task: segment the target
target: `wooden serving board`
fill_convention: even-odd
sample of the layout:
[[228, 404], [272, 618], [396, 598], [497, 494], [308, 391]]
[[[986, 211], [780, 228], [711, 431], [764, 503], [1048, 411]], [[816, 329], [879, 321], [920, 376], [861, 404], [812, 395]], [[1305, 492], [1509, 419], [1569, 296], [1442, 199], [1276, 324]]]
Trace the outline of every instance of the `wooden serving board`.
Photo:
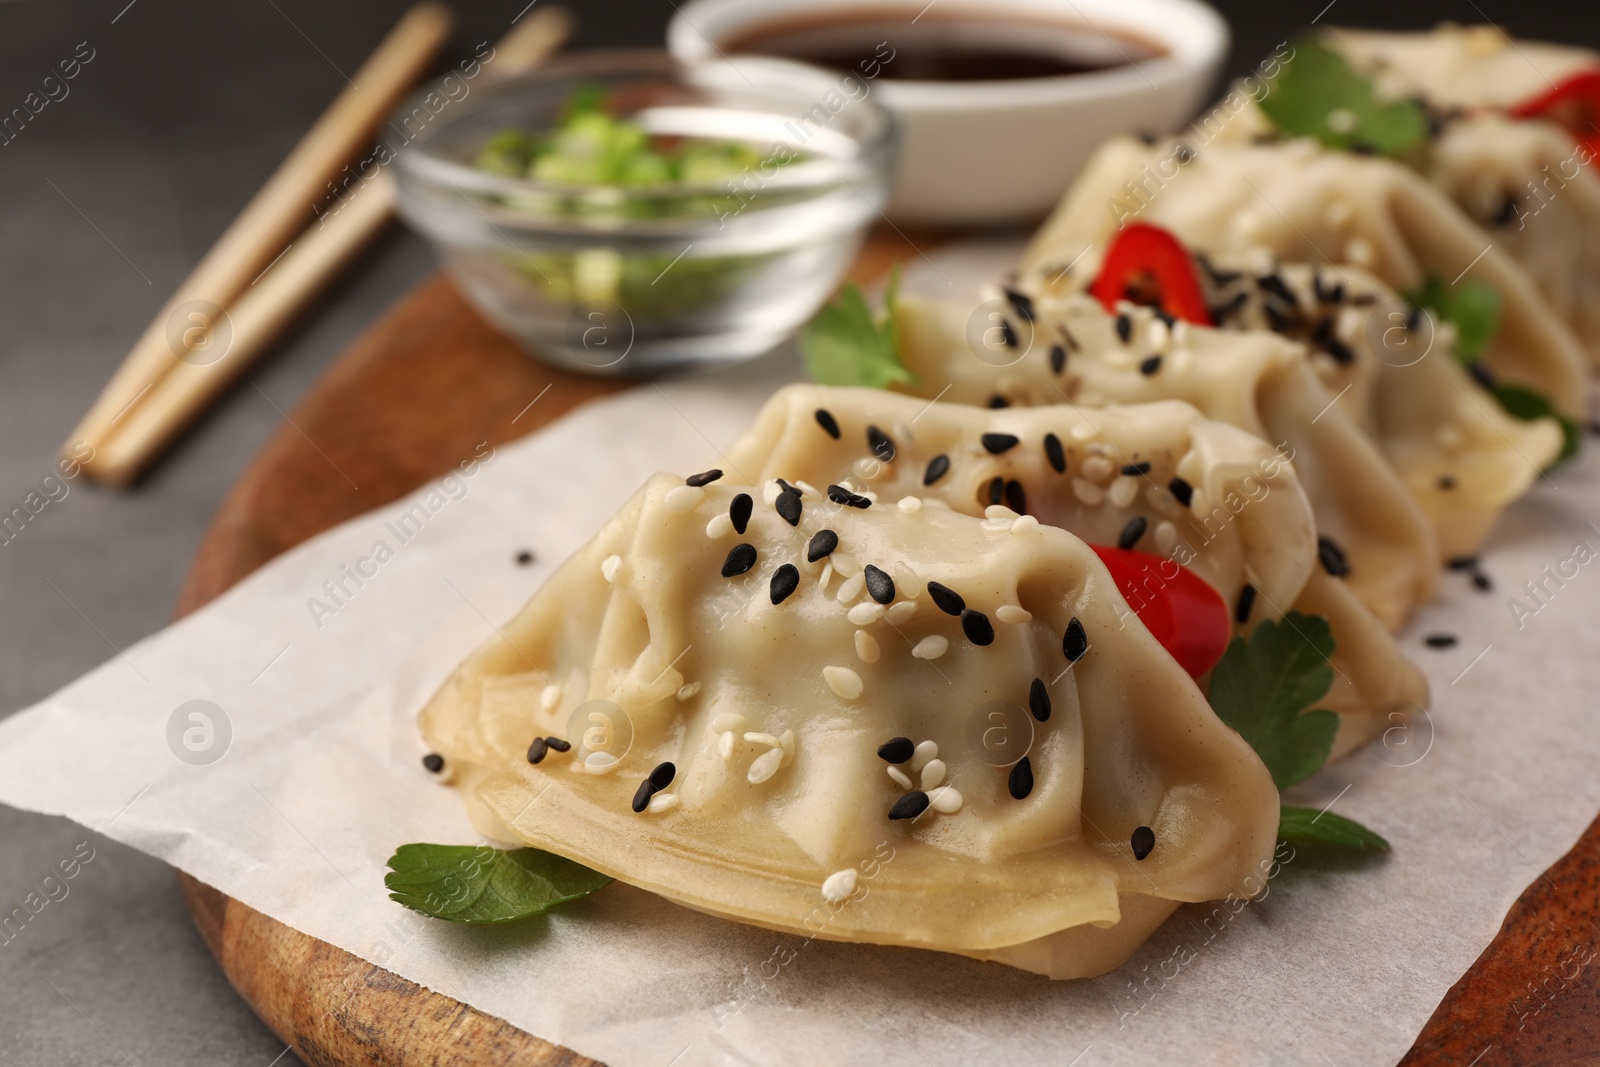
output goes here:
[[[412, 291], [348, 350], [298, 406], [225, 500], [201, 546], [180, 599], [179, 615], [195, 610], [277, 555], [327, 528], [393, 500], [441, 474], [485, 438], [497, 445], [535, 430], [588, 400], [614, 393], [630, 383], [573, 374], [530, 359], [480, 318], [442, 275]], [[232, 985], [267, 1025], [311, 1067], [415, 1067], [444, 1064], [594, 1065], [591, 1061], [275, 921], [180, 872], [177, 878], [191, 917]], [[1406, 1067], [1600, 1064], [1600, 822], [1597, 818], [1574, 849], [1528, 888], [1511, 909], [1498, 936], [1445, 997], [1402, 1062]], [[934, 238], [885, 230], [874, 234], [851, 271], [857, 281], [874, 281]]]

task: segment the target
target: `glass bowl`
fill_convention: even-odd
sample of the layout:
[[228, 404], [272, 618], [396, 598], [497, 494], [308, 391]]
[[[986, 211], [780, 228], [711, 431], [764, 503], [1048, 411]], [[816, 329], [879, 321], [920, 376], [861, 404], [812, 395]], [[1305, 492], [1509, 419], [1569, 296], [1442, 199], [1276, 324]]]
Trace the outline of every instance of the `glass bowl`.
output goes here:
[[[754, 58], [683, 66], [662, 52], [628, 51], [579, 54], [524, 75], [485, 85], [426, 124], [397, 156], [401, 216], [435, 245], [445, 265], [475, 307], [532, 353], [572, 369], [603, 374], [634, 374], [752, 358], [782, 342], [811, 317], [836, 287], [889, 194], [895, 137], [893, 122], [863, 93], [852, 99], [837, 76], [795, 62]], [[745, 143], [760, 155], [760, 163], [732, 178], [707, 183], [637, 186], [564, 184], [492, 173], [474, 164], [490, 137], [512, 129], [540, 135], [557, 126], [575, 93], [603, 91], [608, 110], [656, 134]], [[416, 114], [409, 106], [396, 123]]]

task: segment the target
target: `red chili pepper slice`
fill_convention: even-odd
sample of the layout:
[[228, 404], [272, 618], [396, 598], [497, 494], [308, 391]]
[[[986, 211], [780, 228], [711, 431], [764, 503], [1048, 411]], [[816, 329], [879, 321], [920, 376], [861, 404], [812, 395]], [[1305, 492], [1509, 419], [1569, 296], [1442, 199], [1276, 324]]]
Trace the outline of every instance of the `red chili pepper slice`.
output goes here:
[[1206, 326], [1213, 324], [1193, 262], [1187, 249], [1166, 229], [1144, 223], [1130, 223], [1120, 230], [1109, 246], [1101, 271], [1089, 290], [1108, 311], [1115, 311], [1115, 304], [1121, 300], [1158, 307], [1175, 318]]
[[1508, 109], [1511, 115], [1518, 118], [1544, 118], [1564, 126], [1581, 144], [1600, 155], [1600, 67], [1578, 72], [1550, 89]]
[[1230, 613], [1221, 595], [1209, 584], [1168, 557], [1096, 544], [1093, 549], [1107, 568], [1122, 595], [1151, 634], [1193, 678], [1199, 679], [1221, 659], [1232, 636]]

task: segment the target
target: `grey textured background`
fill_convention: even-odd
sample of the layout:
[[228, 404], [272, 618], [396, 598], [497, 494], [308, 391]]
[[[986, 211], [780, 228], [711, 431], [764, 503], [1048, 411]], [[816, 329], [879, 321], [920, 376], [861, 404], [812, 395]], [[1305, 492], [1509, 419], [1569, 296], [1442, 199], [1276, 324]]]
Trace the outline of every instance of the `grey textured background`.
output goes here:
[[[47, 106], [15, 141], [0, 148], [0, 512], [9, 511], [53, 466], [53, 453], [162, 302], [341, 86], [406, 5], [404, 0], [12, 0], [0, 4], [0, 114], [6, 114], [85, 41], [95, 52], [64, 98]], [[273, 404], [287, 411], [347, 343], [433, 267], [419, 240], [397, 231], [147, 481], [131, 494], [102, 491], [77, 481], [0, 551], [0, 714], [23, 708], [167, 622], [193, 551], [223, 495], [282, 420]], [[187, 920], [168, 867], [66, 822], [0, 808], [0, 913], [8, 913], [85, 840], [95, 849], [63, 899], [51, 903], [0, 951], [0, 1064], [36, 1067], [148, 1064], [267, 1067], [298, 1062], [231, 992]], [[1327, 22], [1425, 26], [1441, 19], [1501, 21], [1523, 35], [1600, 45], [1600, 12], [1592, 5], [1518, 4], [1497, 0], [1405, 4], [1336, 0]], [[581, 21], [577, 47], [659, 44], [672, 0], [568, 0]], [[1237, 27], [1232, 69], [1242, 72], [1297, 26], [1314, 18], [1327, 0], [1287, 3], [1221, 2]], [[460, 20], [451, 56], [503, 34], [527, 0], [455, 0]]]

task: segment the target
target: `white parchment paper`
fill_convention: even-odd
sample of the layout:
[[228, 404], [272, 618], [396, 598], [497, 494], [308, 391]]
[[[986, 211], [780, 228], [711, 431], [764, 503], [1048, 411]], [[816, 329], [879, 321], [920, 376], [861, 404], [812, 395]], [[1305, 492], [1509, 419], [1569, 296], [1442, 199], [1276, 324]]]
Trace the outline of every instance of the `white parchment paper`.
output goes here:
[[[421, 918], [386, 900], [385, 861], [399, 843], [476, 841], [454, 793], [433, 783], [420, 766], [414, 712], [454, 663], [507, 619], [651, 472], [710, 467], [777, 383], [798, 373], [792, 354], [739, 370], [630, 392], [592, 405], [404, 502], [346, 524], [288, 553], [203, 610], [131, 648], [45, 701], [0, 723], [0, 802], [67, 817], [163, 859], [273, 917], [546, 1038], [618, 1067], [737, 1063], [924, 1064], [1379, 1064], [1399, 1059], [1443, 994], [1487, 944], [1519, 891], [1571, 846], [1600, 807], [1596, 635], [1600, 566], [1576, 561], [1600, 553], [1600, 466], [1593, 455], [1550, 476], [1502, 525], [1484, 559], [1497, 589], [1484, 595], [1453, 574], [1403, 638], [1435, 687], [1432, 713], [1300, 786], [1292, 799], [1355, 817], [1387, 835], [1395, 849], [1385, 860], [1333, 868], [1292, 860], [1254, 903], [1182, 909], [1124, 969], [1092, 982], [1054, 983], [1004, 967], [932, 953], [808, 941], [709, 918], [618, 883], [547, 918], [503, 929], [466, 929]], [[997, 273], [1015, 248], [953, 250], [913, 272], [912, 284], [944, 293]], [[201, 699], [222, 710], [210, 751], [184, 749], [182, 705]], [[1424, 649], [1421, 635], [1444, 630], [1461, 638], [1450, 650]], [[513, 563], [523, 547], [538, 554], [533, 567]], [[1510, 1014], [1537, 1010], [1534, 1000], [1505, 1005]], [[1537, 601], [1522, 591], [1526, 581], [1544, 583]]]

